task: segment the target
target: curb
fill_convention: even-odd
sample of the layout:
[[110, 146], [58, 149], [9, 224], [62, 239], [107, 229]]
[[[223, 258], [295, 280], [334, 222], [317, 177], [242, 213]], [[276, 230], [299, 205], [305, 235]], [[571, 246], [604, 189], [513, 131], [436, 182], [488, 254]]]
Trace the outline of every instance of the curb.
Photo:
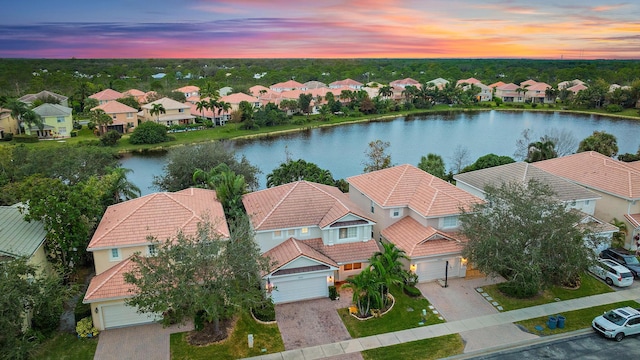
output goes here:
[[528, 340], [502, 345], [497, 346], [457, 355], [445, 358], [449, 360], [454, 360], [471, 359], [506, 350], [512, 351], [516, 351], [526, 347], [541, 345], [559, 340], [563, 340], [586, 335], [593, 333], [592, 328], [587, 328], [578, 330], [570, 332], [564, 333], [540, 337], [539, 339]]

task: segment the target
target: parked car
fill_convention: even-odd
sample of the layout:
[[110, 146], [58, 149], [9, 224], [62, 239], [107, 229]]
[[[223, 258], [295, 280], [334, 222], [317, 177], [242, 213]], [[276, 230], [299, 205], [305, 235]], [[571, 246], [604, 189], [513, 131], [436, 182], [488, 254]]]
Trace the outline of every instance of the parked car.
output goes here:
[[619, 287], [626, 287], [632, 285], [633, 281], [633, 275], [630, 270], [610, 259], [599, 259], [596, 264], [590, 267], [589, 271], [606, 282], [609, 285], [615, 285]]
[[621, 249], [610, 248], [602, 251], [600, 255], [601, 258], [613, 260], [629, 269], [631, 271], [635, 278], [638, 278], [640, 271], [640, 262], [635, 254], [631, 254], [625, 250]]
[[594, 330], [607, 338], [613, 338], [617, 341], [621, 341], [626, 336], [637, 334], [640, 334], [640, 311], [630, 307], [623, 307], [607, 312], [602, 315], [595, 318], [592, 322], [592, 327]]

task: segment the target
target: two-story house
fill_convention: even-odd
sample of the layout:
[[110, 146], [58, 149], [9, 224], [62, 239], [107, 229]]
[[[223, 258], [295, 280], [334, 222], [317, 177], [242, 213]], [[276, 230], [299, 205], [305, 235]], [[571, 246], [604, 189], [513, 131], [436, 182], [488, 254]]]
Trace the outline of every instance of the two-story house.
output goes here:
[[421, 282], [452, 277], [464, 277], [466, 273], [466, 259], [462, 258], [461, 253], [466, 240], [458, 234], [460, 209], [482, 201], [477, 197], [421, 170], [414, 166], [406, 164], [355, 176], [348, 178], [349, 188], [349, 198], [364, 211], [366, 215], [374, 220], [375, 224], [373, 228], [374, 238], [395, 244], [399, 249], [404, 250], [409, 259], [405, 264], [408, 269], [418, 275]]
[[25, 134], [34, 134], [41, 138], [61, 138], [70, 137], [73, 129], [73, 124], [72, 109], [58, 104], [45, 103], [33, 109], [33, 111], [41, 117], [42, 123], [42, 128], [33, 124], [28, 128], [25, 127]]
[[58, 104], [63, 106], [68, 107], [68, 98], [69, 97], [45, 90], [44, 90], [37, 93], [27, 94], [19, 98], [18, 100], [28, 105], [33, 106], [34, 102], [39, 101], [43, 102], [51, 100], [55, 100]]
[[113, 205], [108, 207], [87, 248], [93, 255], [96, 276], [90, 282], [83, 301], [91, 305], [94, 326], [100, 330], [117, 327], [144, 324], [157, 320], [161, 314], [139, 313], [135, 307], [128, 306], [125, 302], [136, 290], [132, 285], [125, 282], [124, 274], [135, 269], [135, 263], [130, 259], [136, 254], [143, 256], [152, 256], [157, 252], [156, 241], [162, 242], [174, 238], [180, 229], [185, 235], [196, 235], [198, 223], [211, 223], [222, 239], [229, 239], [229, 231], [222, 206], [213, 190], [191, 188], [172, 193], [164, 192], [152, 194]]
[[122, 134], [130, 132], [134, 130], [138, 122], [137, 116], [138, 110], [129, 106], [116, 101], [110, 101], [91, 109], [92, 112], [99, 109], [104, 111], [108, 115], [112, 117], [112, 123], [107, 126], [107, 130], [115, 130]]
[[377, 242], [371, 238], [373, 221], [367, 216], [336, 187], [305, 181], [299, 181], [243, 195], [242, 200], [255, 234], [255, 240], [264, 256], [269, 257], [274, 264], [267, 274], [263, 276], [267, 290], [276, 304], [328, 296], [328, 286], [357, 274], [368, 265], [368, 259], [379, 250]]
[[[187, 103], [182, 103], [172, 99], [165, 97], [141, 106], [142, 110], [141, 115], [143, 121], [153, 121], [167, 126], [191, 124], [194, 122], [195, 116], [191, 115], [191, 106]], [[160, 104], [164, 109], [164, 113], [154, 114], [150, 114], [155, 104]]]
[[192, 98], [201, 96], [200, 95], [200, 88], [196, 86], [190, 85], [173, 90], [176, 92], [180, 92], [184, 94], [186, 99]]
[[625, 247], [629, 249], [636, 249], [640, 241], [640, 161], [627, 163], [616, 160], [596, 152], [589, 151], [533, 163], [531, 165], [566, 179], [574, 183], [587, 188], [598, 194], [601, 198], [596, 206], [594, 215], [603, 220], [610, 221], [614, 218], [626, 221], [628, 230]]
[[88, 97], [98, 101], [100, 106], [101, 105], [106, 103], [109, 101], [113, 101], [126, 96], [124, 94], [109, 88], [94, 94]]
[[611, 240], [614, 233], [618, 231], [618, 228], [594, 216], [597, 201], [602, 198], [599, 194], [565, 179], [543, 170], [531, 164], [523, 162], [518, 162], [454, 175], [456, 186], [485, 200], [486, 194], [484, 189], [488, 186], [499, 187], [504, 183], [517, 183], [526, 184], [532, 179], [548, 186], [555, 194], [555, 198], [569, 209], [576, 210], [581, 217], [580, 226], [588, 226], [599, 239], [599, 244], [594, 250], [598, 253], [611, 245]]

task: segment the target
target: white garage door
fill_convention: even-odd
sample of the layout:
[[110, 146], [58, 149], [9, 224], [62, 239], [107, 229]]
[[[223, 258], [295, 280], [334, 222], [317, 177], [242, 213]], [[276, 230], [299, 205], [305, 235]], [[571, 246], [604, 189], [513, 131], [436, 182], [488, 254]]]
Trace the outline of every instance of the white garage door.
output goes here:
[[142, 313], [137, 312], [136, 308], [128, 306], [124, 304], [117, 304], [113, 305], [108, 305], [101, 308], [103, 318], [103, 322], [105, 329], [127, 326], [146, 324], [150, 323], [160, 318], [154, 314]]
[[460, 260], [457, 258], [452, 258], [450, 259], [443, 259], [432, 261], [417, 262], [416, 273], [419, 277], [419, 282], [424, 282], [433, 281], [439, 279], [444, 279], [446, 275], [446, 261], [449, 261], [448, 277], [458, 277], [460, 273]]
[[274, 285], [275, 289], [272, 293], [272, 298], [275, 303], [283, 303], [324, 297], [328, 297], [328, 291], [327, 276], [333, 275], [331, 273], [327, 273], [320, 276], [299, 278], [299, 276], [284, 278], [271, 278], [271, 283]]

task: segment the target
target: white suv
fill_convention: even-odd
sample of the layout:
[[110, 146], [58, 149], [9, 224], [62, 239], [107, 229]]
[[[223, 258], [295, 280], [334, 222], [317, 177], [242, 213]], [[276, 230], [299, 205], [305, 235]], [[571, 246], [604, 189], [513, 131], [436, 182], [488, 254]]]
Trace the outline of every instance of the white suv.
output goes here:
[[619, 287], [624, 287], [632, 285], [633, 281], [633, 275], [630, 270], [614, 261], [607, 259], [600, 259], [597, 263], [589, 268], [590, 272], [602, 279], [609, 285], [615, 285]]
[[613, 338], [617, 341], [621, 341], [626, 336], [637, 334], [640, 334], [640, 311], [630, 307], [623, 307], [607, 312], [602, 315], [595, 318], [592, 322], [592, 328], [597, 332], [608, 338]]

